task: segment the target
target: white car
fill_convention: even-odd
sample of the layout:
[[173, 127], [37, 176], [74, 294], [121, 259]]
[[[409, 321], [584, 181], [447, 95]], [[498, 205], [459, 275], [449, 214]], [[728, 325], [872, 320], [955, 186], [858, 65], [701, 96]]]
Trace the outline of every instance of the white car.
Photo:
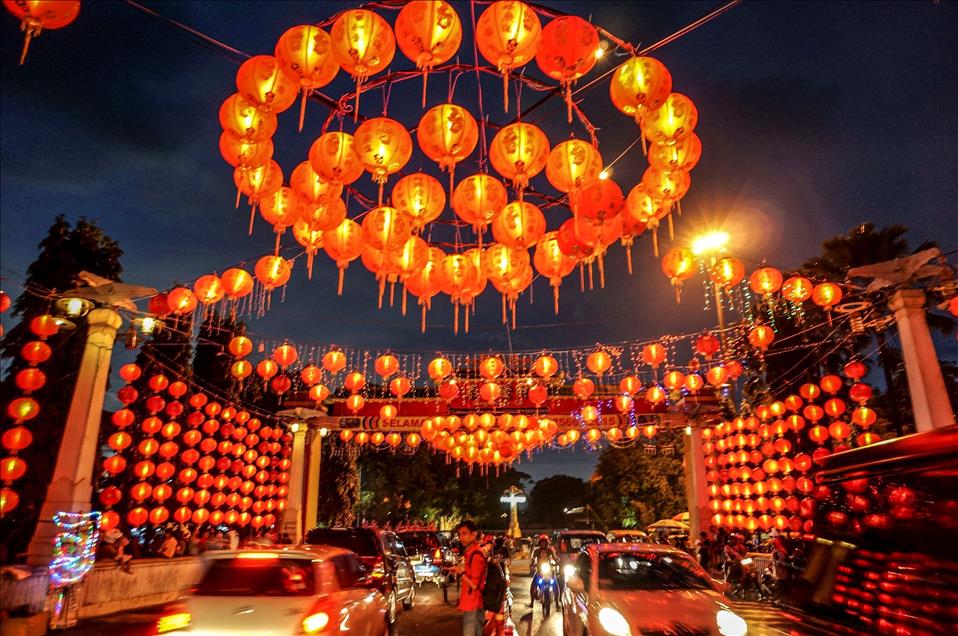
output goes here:
[[307, 549], [271, 548], [213, 552], [205, 554], [206, 568], [200, 582], [191, 595], [171, 609], [157, 622], [156, 633], [190, 636], [288, 636], [306, 634], [348, 634], [358, 636], [382, 636], [388, 633], [385, 600], [381, 592], [374, 587], [365, 567], [354, 553], [343, 549], [319, 546]]
[[671, 634], [721, 636], [746, 636], [747, 623], [731, 609], [729, 601], [719, 590], [719, 586], [688, 554], [667, 545], [619, 544], [589, 545], [575, 563], [566, 565], [563, 607], [563, 636], [630, 636]]

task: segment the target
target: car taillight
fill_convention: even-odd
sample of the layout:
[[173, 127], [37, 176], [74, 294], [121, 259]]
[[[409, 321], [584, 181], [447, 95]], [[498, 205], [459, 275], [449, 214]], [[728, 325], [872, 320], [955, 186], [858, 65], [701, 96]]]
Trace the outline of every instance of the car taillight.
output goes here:
[[326, 612], [315, 612], [304, 618], [302, 622], [302, 633], [309, 634], [314, 634], [322, 632], [329, 624], [330, 621], [329, 616]]
[[165, 615], [159, 619], [156, 626], [156, 634], [164, 634], [186, 629], [191, 625], [192, 618], [191, 613], [181, 612]]

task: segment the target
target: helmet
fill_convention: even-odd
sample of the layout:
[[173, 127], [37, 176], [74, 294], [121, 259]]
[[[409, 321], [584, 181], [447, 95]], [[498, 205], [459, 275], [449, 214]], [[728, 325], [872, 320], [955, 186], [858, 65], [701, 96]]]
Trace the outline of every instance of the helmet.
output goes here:
[[548, 544], [550, 540], [549, 538], [546, 534], [540, 534], [537, 539], [540, 543], [544, 541]]

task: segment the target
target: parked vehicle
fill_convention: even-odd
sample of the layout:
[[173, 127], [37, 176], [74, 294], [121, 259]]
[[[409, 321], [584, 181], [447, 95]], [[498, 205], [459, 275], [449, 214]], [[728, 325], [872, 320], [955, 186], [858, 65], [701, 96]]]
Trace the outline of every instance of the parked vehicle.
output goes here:
[[644, 543], [648, 541], [648, 534], [640, 530], [632, 529], [610, 530], [606, 536], [608, 543]]
[[555, 532], [552, 543], [560, 559], [560, 565], [565, 565], [571, 561], [574, 562], [577, 558], [580, 551], [583, 547], [593, 544], [608, 543], [606, 535], [599, 531], [583, 530], [564, 530]]
[[399, 539], [394, 532], [367, 528], [315, 528], [307, 533], [305, 544], [310, 545], [322, 545], [335, 546], [355, 552], [370, 571], [370, 576], [379, 582], [379, 586], [386, 599], [389, 624], [395, 623], [398, 613], [398, 606], [401, 602], [404, 609], [412, 609], [415, 603], [416, 589], [414, 570]]
[[641, 544], [605, 544], [587, 546], [567, 575], [563, 606], [563, 632], [564, 636], [590, 634], [609, 636], [631, 636], [641, 634], [692, 634], [732, 636], [745, 636], [748, 630], [746, 622], [731, 609], [730, 603], [720, 590], [719, 583], [712, 580], [696, 561], [683, 551], [668, 546]]
[[368, 636], [384, 636], [388, 631], [386, 603], [369, 572], [355, 553], [338, 548], [323, 547], [312, 549], [251, 549], [212, 552], [203, 556], [208, 565], [195, 591], [160, 618], [156, 626], [157, 634], [187, 634], [191, 636], [238, 636], [314, 634], [326, 633], [326, 626], [349, 624], [353, 634]]

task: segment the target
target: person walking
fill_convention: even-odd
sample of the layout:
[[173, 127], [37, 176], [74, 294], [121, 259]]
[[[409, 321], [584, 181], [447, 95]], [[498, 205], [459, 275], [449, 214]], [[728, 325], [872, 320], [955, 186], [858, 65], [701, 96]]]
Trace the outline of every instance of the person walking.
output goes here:
[[487, 571], [487, 558], [478, 543], [478, 530], [476, 524], [469, 519], [460, 523], [457, 527], [457, 533], [464, 552], [463, 563], [452, 568], [454, 572], [460, 576], [461, 588], [458, 608], [462, 613], [462, 636], [482, 636], [485, 620], [483, 592]]
[[494, 538], [490, 535], [486, 535], [482, 541], [482, 548], [487, 560], [487, 570], [485, 583], [483, 591], [483, 602], [485, 623], [484, 636], [504, 636], [505, 629], [506, 596], [508, 585], [501, 559], [494, 554]]

